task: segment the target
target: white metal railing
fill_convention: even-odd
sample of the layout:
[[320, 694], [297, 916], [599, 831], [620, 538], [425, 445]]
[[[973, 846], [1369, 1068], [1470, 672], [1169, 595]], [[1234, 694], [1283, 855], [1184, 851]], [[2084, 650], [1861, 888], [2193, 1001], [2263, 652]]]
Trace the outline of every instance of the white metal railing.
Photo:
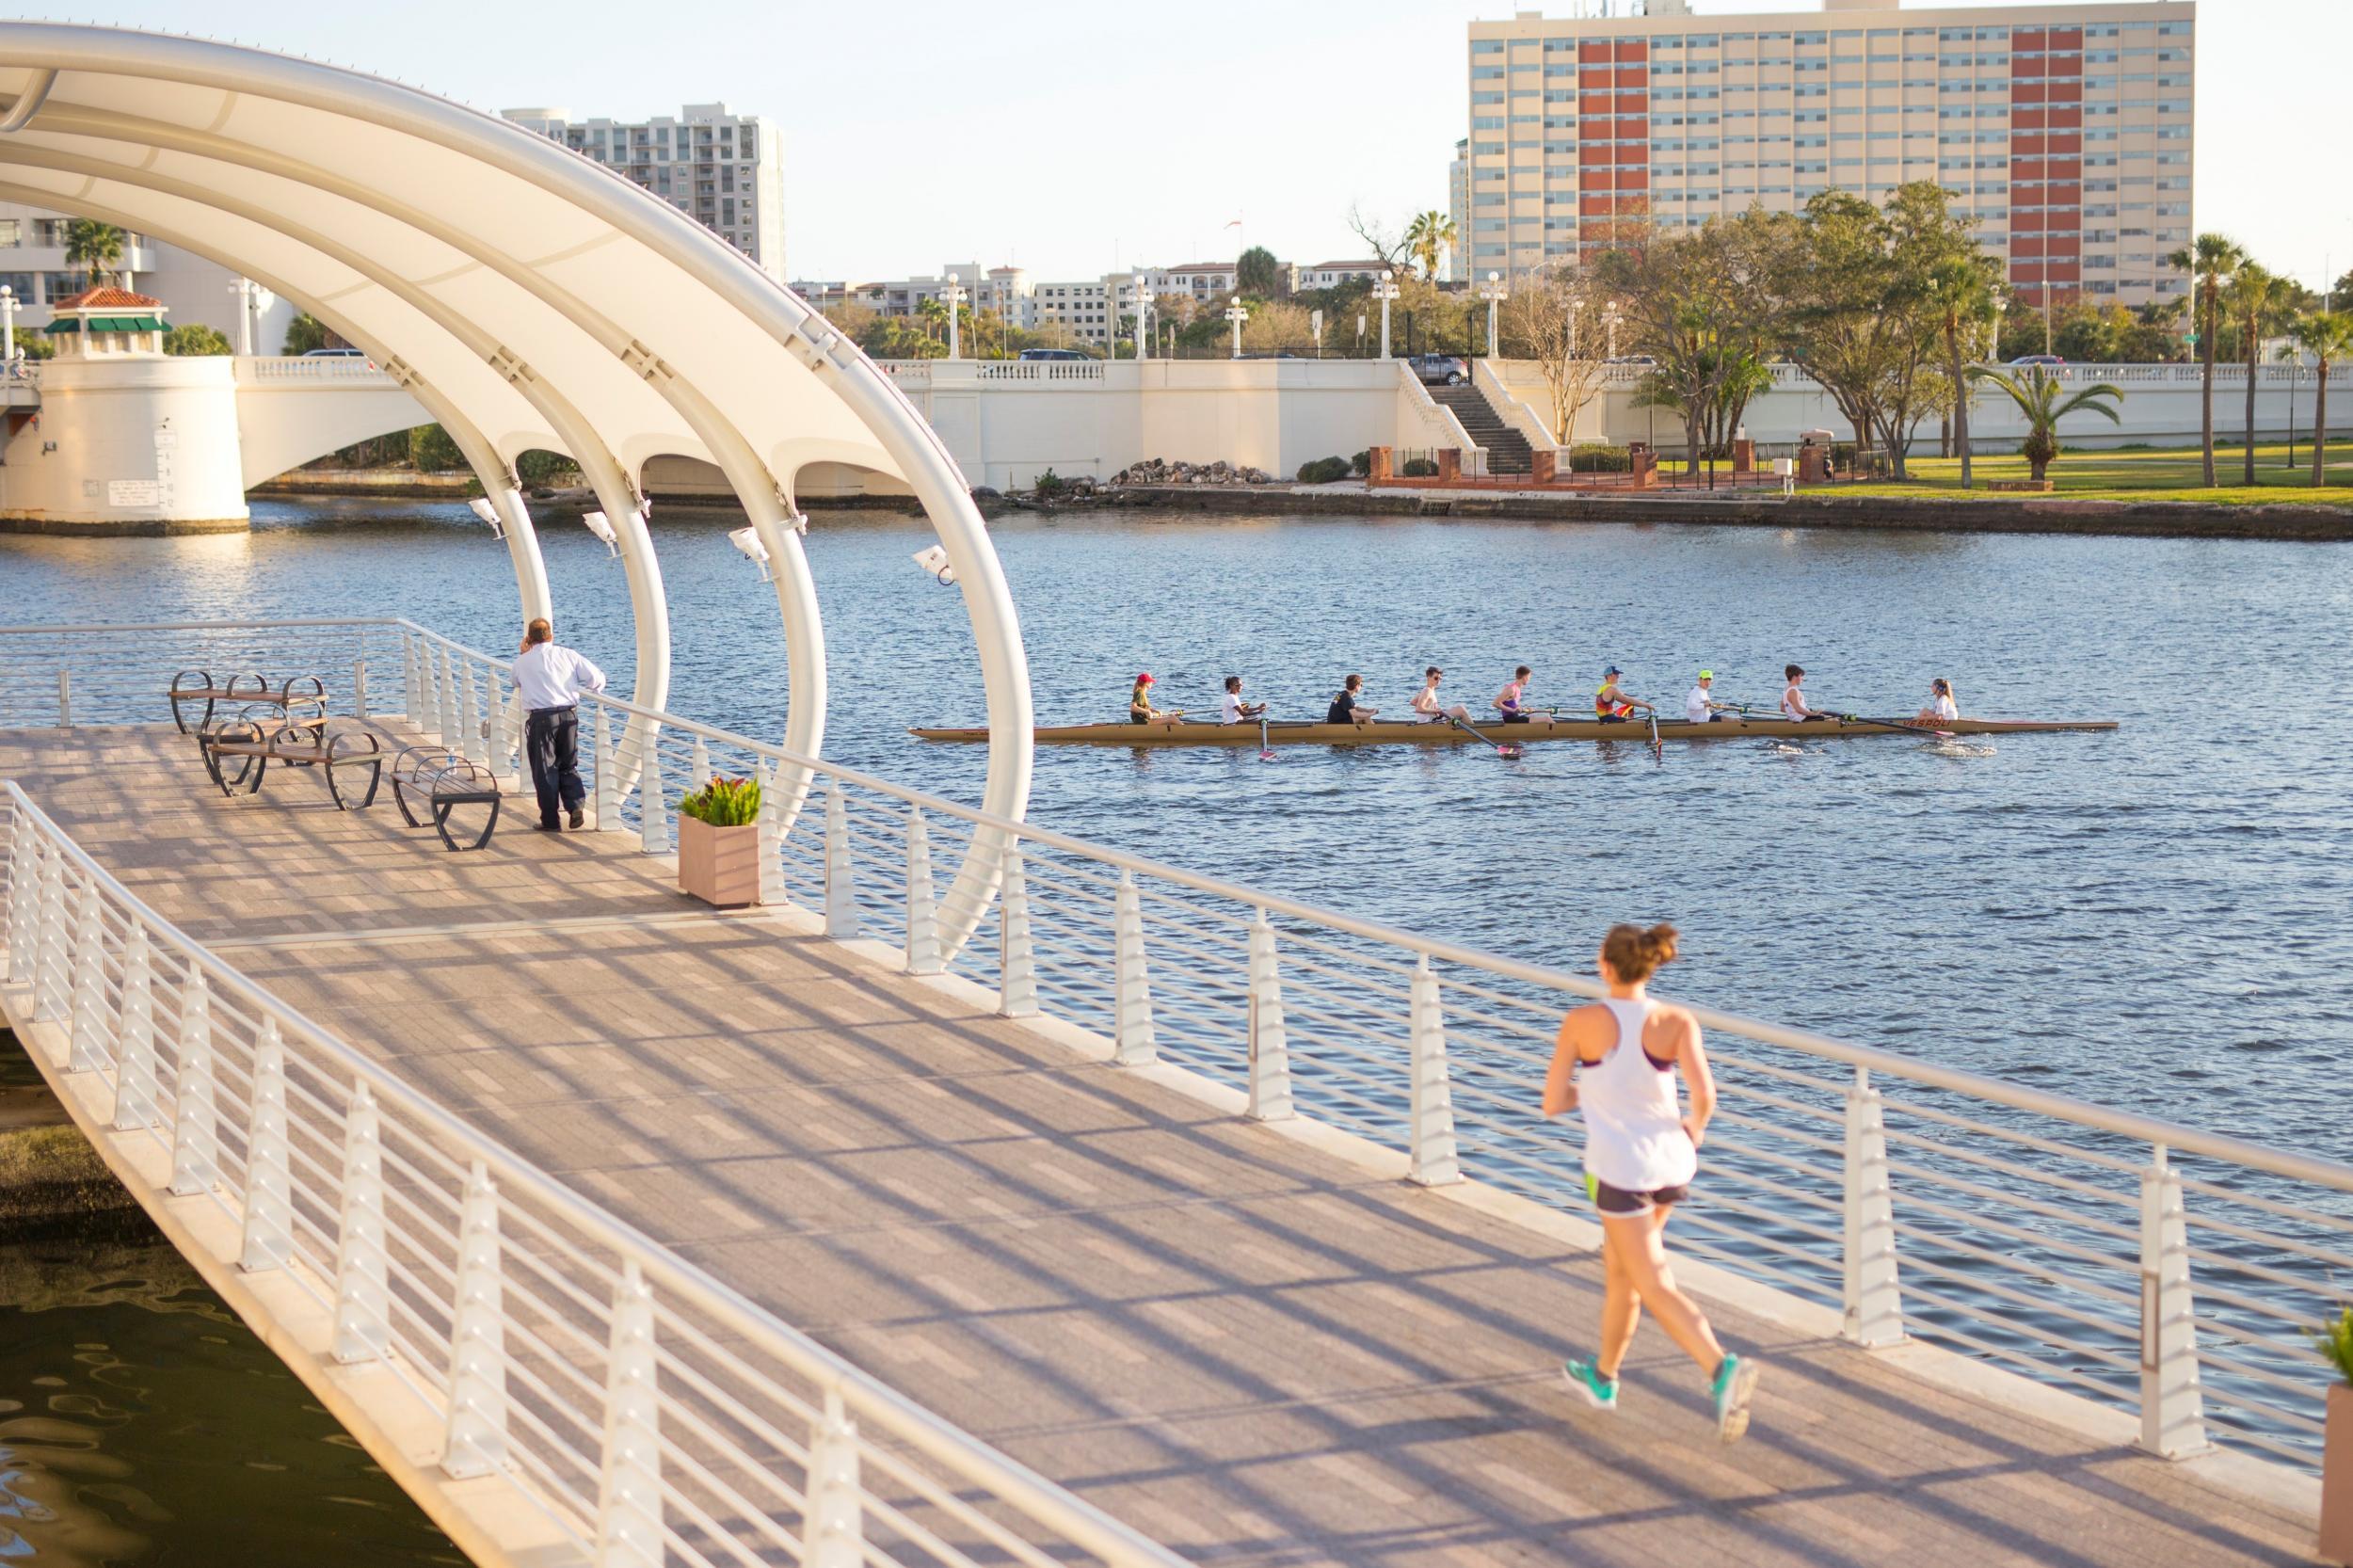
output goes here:
[[252, 382], [316, 384], [326, 382], [346, 382], [380, 386], [395, 385], [391, 376], [370, 359], [354, 355], [327, 356], [242, 356], [235, 360], [236, 379]]
[[[2324, 1379], [2302, 1336], [2353, 1280], [2353, 1165], [2289, 1153], [1710, 1009], [1694, 1009], [1709, 1032], [1724, 1098], [1678, 1247], [1842, 1311], [1849, 1338], [1870, 1347], [1914, 1334], [2140, 1414], [2143, 1447], [2176, 1457], [2220, 1439], [2305, 1467], [2318, 1455]], [[1468, 1176], [1545, 1203], [1559, 1203], [1579, 1185], [1575, 1134], [1539, 1122], [1532, 1109], [1562, 1008], [1597, 993], [1590, 979], [1341, 915], [977, 810], [681, 716], [603, 696], [584, 703], [583, 747], [598, 824], [665, 852], [679, 796], [715, 772], [763, 776], [763, 895], [823, 913], [829, 936], [888, 941], [913, 974], [954, 970], [996, 989], [1006, 1016], [1046, 1015], [1098, 1032], [1125, 1064], [1173, 1061], [1245, 1093], [1255, 1117], [1309, 1116], [1405, 1152], [1417, 1180], [1440, 1185]], [[399, 648], [374, 686], [377, 704], [504, 772], [514, 767], [518, 720], [504, 663], [406, 622], [343, 622], [353, 644]], [[58, 672], [24, 669], [11, 639], [46, 635], [85, 689], [96, 630], [0, 631], [0, 722], [14, 722], [8, 693], [55, 685]], [[257, 624], [188, 632], [205, 647], [249, 646], [273, 631]], [[986, 872], [942, 890], [946, 863], [979, 843]], [[145, 717], [153, 718], [168, 639], [151, 635]], [[287, 628], [294, 648], [319, 654], [323, 622]]]
[[238, 1266], [291, 1279], [332, 1321], [335, 1362], [381, 1365], [442, 1433], [439, 1467], [451, 1480], [500, 1475], [597, 1568], [916, 1565], [1109, 1563], [1127, 1568], [1178, 1568], [1181, 1560], [917, 1406], [494, 1142], [237, 972], [137, 900], [10, 782], [0, 792], [6, 920], [1, 960], [18, 1017], [53, 1023], [67, 1035], [69, 1078], [88, 1075], [116, 1132], [150, 1142], [170, 1161], [172, 1193], [207, 1200], [236, 1226]]

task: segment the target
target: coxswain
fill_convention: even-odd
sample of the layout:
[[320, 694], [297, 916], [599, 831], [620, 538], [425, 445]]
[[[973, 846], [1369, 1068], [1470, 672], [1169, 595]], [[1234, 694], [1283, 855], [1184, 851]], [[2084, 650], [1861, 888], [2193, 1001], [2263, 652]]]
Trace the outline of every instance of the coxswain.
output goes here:
[[1942, 677], [1932, 679], [1929, 701], [1916, 715], [1918, 722], [1957, 721], [1961, 716], [1950, 682]]

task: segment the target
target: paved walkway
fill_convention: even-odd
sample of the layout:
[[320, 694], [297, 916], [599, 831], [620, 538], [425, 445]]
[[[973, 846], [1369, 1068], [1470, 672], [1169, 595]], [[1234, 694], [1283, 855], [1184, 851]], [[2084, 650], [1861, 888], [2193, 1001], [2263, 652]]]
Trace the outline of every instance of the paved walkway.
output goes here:
[[[1590, 1339], [1599, 1300], [1598, 1259], [1230, 1117], [1138, 1075], [1078, 1060], [1040, 1036], [760, 918], [696, 917], [628, 840], [504, 831], [485, 854], [451, 856], [389, 808], [342, 816], [306, 776], [235, 804], [206, 793], [188, 741], [141, 731], [0, 732], [0, 776], [14, 776], [140, 896], [287, 999], [580, 1189], [931, 1407], [1204, 1564], [2023, 1564], [2031, 1566], [2302, 1563], [2310, 1528], [2173, 1467], [1942, 1390], [1867, 1354], [1718, 1310], [1724, 1336], [1767, 1361], [1751, 1438], [1729, 1448], [1715, 1441], [1696, 1373], [1653, 1328], [1638, 1344], [1621, 1414], [1604, 1417], [1564, 1393], [1554, 1366]], [[136, 781], [136, 814], [100, 778]]]

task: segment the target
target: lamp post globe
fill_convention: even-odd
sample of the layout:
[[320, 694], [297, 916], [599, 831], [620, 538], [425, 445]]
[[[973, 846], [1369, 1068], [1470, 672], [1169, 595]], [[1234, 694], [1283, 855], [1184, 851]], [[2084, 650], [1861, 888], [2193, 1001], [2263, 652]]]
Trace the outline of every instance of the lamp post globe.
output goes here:
[[1249, 312], [1237, 295], [1230, 297], [1225, 316], [1232, 328], [1232, 358], [1239, 360], [1241, 356], [1241, 327], [1248, 318]]

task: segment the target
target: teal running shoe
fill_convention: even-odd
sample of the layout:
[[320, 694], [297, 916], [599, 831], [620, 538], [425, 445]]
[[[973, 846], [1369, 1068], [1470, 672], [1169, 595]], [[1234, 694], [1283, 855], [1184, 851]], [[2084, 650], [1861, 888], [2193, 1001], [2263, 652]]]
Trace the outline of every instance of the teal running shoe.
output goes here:
[[1603, 1377], [1592, 1363], [1571, 1360], [1562, 1365], [1562, 1374], [1570, 1388], [1582, 1395], [1591, 1405], [1603, 1411], [1614, 1411], [1617, 1406], [1619, 1384], [1617, 1380]]
[[1736, 1441], [1745, 1434], [1750, 1421], [1750, 1406], [1760, 1369], [1754, 1363], [1726, 1352], [1709, 1387], [1717, 1415], [1720, 1439], [1727, 1443]]

